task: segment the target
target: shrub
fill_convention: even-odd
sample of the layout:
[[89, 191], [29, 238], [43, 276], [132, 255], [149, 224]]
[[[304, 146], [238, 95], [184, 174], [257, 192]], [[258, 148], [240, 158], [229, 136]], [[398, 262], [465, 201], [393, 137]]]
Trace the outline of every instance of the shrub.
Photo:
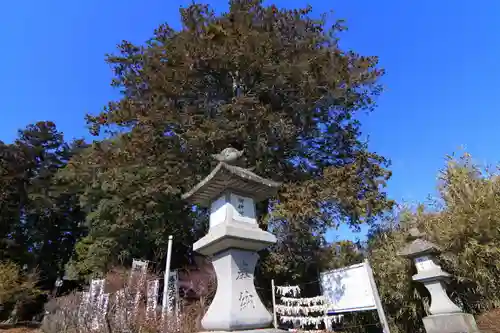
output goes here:
[[16, 322], [20, 315], [22, 314], [23, 306], [30, 303], [38, 296], [42, 294], [41, 290], [37, 288], [37, 274], [33, 272], [28, 274], [21, 271], [18, 265], [9, 261], [0, 262], [0, 310], [3, 317], [7, 315], [10, 322]]

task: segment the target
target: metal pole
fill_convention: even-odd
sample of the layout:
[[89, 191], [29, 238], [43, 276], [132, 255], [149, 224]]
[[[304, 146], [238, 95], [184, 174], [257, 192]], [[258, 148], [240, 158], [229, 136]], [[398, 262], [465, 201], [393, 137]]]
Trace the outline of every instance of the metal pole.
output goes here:
[[168, 294], [169, 282], [171, 259], [173, 236], [169, 234], [168, 241], [167, 256], [164, 277], [164, 288], [163, 292], [162, 309], [162, 319], [164, 320], [169, 310], [168, 307]]
[[276, 309], [276, 301], [275, 288], [274, 279], [271, 280], [272, 290], [272, 295], [273, 313], [273, 320], [274, 328], [277, 329], [278, 327]]
[[371, 267], [369, 262], [367, 258], [366, 260], [365, 258], [364, 263], [367, 270], [370, 282], [372, 289], [375, 302], [380, 322], [382, 326], [383, 330], [384, 333], [390, 333], [389, 325], [382, 305], [379, 294]]

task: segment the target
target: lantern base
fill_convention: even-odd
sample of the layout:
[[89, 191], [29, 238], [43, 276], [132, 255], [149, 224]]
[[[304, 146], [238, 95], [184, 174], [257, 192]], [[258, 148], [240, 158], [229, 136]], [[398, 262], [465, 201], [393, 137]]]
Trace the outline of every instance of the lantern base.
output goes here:
[[475, 320], [473, 314], [461, 313], [451, 313], [449, 314], [445, 314], [433, 315], [423, 318], [423, 323], [427, 333], [480, 333]]

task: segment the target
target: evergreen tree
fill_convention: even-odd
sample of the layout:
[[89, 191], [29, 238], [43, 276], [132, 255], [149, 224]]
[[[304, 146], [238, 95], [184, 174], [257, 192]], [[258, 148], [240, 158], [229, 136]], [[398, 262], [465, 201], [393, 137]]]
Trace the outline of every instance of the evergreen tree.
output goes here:
[[24, 157], [18, 149], [14, 146], [0, 142], [0, 261], [10, 260], [18, 263], [22, 262], [26, 254], [22, 243], [18, 242], [15, 236], [16, 230], [18, 230], [21, 219], [23, 205], [26, 201], [25, 188], [25, 167], [26, 162]]
[[42, 286], [50, 288], [57, 277], [64, 273], [64, 267], [72, 254], [75, 243], [82, 233], [82, 222], [85, 215], [79, 207], [77, 194], [71, 186], [55, 176], [64, 167], [73, 154], [83, 147], [83, 141], [76, 141], [71, 144], [65, 142], [62, 134], [52, 122], [39, 122], [31, 125], [20, 131], [18, 139], [10, 145], [1, 144], [0, 148], [1, 160], [0, 165], [1, 199], [1, 237], [3, 241], [0, 249], [4, 250], [0, 260], [10, 259], [31, 270], [36, 268], [39, 272]]
[[27, 185], [26, 190], [27, 200], [21, 218], [22, 238], [32, 254], [32, 260], [30, 266], [39, 268], [41, 281], [52, 284], [57, 277], [61, 277], [64, 273], [64, 268], [72, 254], [75, 243], [83, 232], [81, 223], [85, 216], [79, 206], [77, 193], [72, 191], [68, 184], [56, 177], [58, 171], [65, 166], [70, 158], [84, 146], [82, 141], [78, 140], [70, 144], [65, 142], [62, 133], [58, 131], [55, 124], [49, 121], [30, 125], [20, 132], [15, 144], [25, 157], [27, 162], [25, 172]]

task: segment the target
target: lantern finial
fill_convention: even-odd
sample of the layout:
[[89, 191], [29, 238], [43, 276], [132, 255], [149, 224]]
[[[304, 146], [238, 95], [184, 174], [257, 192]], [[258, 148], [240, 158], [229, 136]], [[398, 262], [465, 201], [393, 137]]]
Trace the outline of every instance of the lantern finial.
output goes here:
[[232, 164], [236, 163], [243, 154], [244, 150], [238, 150], [234, 148], [230, 147], [223, 149], [219, 154], [213, 154], [212, 157], [218, 161], [223, 162], [228, 164]]

